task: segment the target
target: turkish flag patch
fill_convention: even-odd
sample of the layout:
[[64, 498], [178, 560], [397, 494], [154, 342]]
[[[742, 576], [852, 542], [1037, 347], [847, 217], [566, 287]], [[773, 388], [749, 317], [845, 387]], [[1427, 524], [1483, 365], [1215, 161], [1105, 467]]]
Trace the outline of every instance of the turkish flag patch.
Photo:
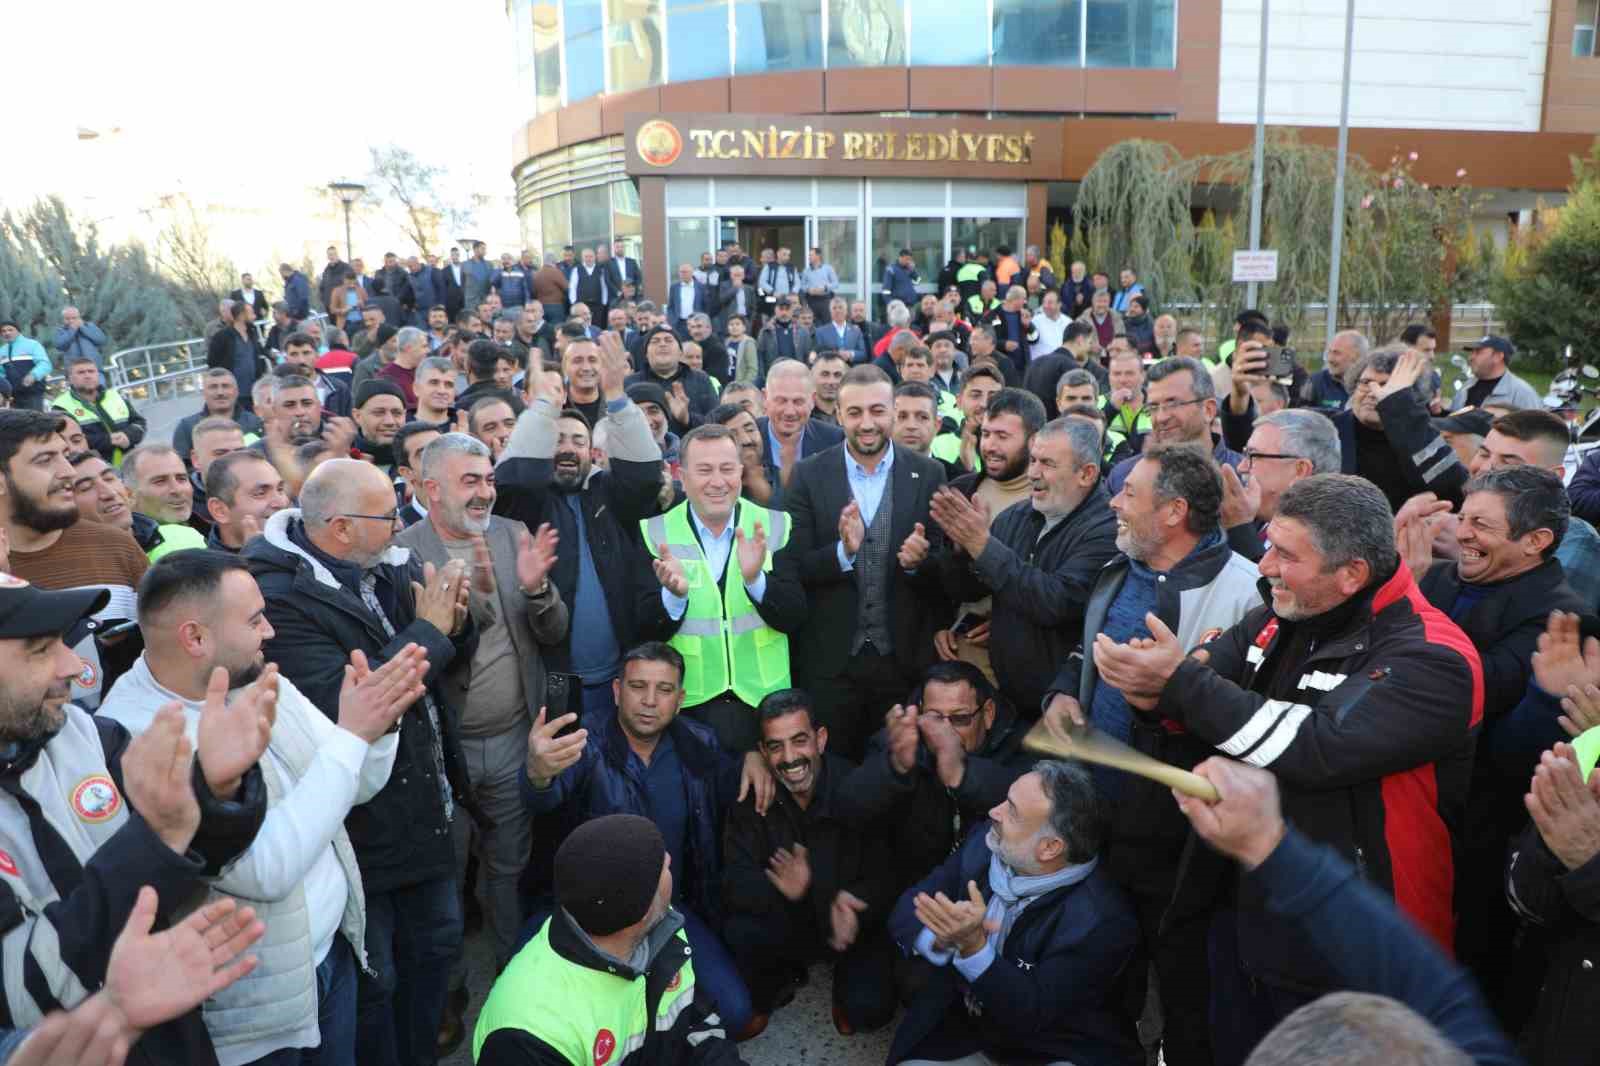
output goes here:
[[602, 1066], [610, 1060], [616, 1048], [616, 1037], [607, 1029], [601, 1029], [596, 1036], [593, 1048], [593, 1056], [594, 1066]]

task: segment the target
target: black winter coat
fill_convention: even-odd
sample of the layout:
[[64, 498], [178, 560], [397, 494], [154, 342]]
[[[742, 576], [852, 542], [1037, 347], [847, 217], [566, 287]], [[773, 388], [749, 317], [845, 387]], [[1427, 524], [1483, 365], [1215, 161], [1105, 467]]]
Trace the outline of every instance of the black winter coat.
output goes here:
[[1593, 1021], [1600, 1012], [1600, 856], [1570, 872], [1549, 850], [1530, 822], [1515, 841], [1505, 876], [1505, 893], [1515, 912], [1547, 933], [1551, 948], [1534, 1018], [1524, 1034], [1523, 1045], [1529, 1062], [1582, 1066], [1600, 1063], [1600, 1049], [1593, 1037]]

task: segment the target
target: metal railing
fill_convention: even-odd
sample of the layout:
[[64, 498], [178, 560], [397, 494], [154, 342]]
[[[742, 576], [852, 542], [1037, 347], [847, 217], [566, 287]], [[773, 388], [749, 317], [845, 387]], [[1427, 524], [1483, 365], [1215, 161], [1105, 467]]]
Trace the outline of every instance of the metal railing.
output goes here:
[[[198, 337], [120, 350], [107, 357], [105, 372], [108, 387], [117, 389], [130, 399], [145, 402], [172, 398], [198, 391], [198, 372], [206, 370], [206, 349], [210, 338]], [[319, 311], [301, 323], [327, 323], [327, 315]], [[264, 344], [268, 323], [258, 322], [255, 326], [259, 337]]]

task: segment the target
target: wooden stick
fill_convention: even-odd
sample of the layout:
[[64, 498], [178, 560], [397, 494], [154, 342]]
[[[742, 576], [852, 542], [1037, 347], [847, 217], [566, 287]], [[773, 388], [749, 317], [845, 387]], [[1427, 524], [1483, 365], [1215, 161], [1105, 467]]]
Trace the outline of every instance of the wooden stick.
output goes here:
[[1203, 777], [1155, 759], [1091, 727], [1076, 728], [1069, 733], [1053, 728], [1048, 719], [1040, 719], [1021, 742], [1025, 750], [1054, 757], [1073, 759], [1106, 766], [1150, 779], [1190, 796], [1214, 803], [1220, 798], [1214, 786]]

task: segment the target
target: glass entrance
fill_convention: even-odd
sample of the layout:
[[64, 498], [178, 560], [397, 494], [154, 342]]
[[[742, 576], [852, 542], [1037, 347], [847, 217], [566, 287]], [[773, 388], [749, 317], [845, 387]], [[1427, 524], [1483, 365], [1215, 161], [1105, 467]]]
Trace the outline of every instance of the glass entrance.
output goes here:
[[820, 248], [823, 262], [832, 266], [839, 277], [840, 284], [835, 294], [849, 301], [862, 300], [858, 218], [853, 217], [814, 217], [810, 219], [810, 235], [807, 250], [812, 246]]

